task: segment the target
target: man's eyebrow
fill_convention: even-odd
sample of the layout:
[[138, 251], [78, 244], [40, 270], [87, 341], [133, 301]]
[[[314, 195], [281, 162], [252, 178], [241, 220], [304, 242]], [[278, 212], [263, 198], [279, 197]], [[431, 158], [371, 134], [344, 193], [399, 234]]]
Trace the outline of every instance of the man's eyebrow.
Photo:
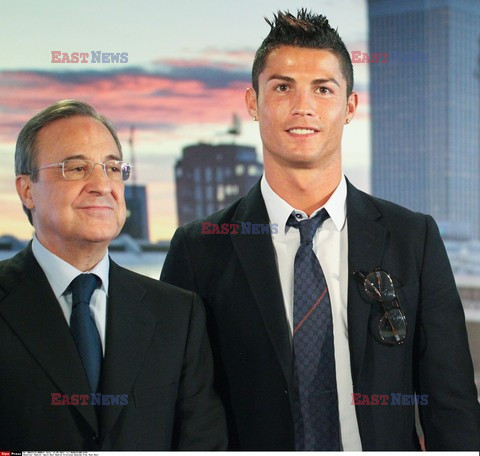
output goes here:
[[63, 160], [78, 159], [87, 159], [85, 158], [87, 157], [82, 154], [73, 154], [75, 155], [70, 155], [63, 158]]
[[123, 159], [117, 154], [110, 154], [105, 157], [106, 162], [108, 160], [115, 160], [120, 161]]
[[[312, 85], [316, 85], [328, 83], [332, 83], [340, 87], [340, 83], [334, 78], [319, 78], [312, 81]], [[291, 77], [279, 74], [272, 74], [268, 79], [268, 81], [275, 80], [281, 80], [286, 82], [293, 83], [295, 82], [295, 79]]]
[[313, 81], [312, 82], [313, 85], [316, 85], [328, 83], [332, 83], [340, 87], [340, 83], [334, 78], [319, 78], [321, 79], [316, 79]]
[[[87, 160], [91, 160], [82, 154], [74, 154], [66, 157], [61, 161], [68, 160], [76, 159]], [[122, 160], [122, 158], [118, 155], [120, 154], [110, 154], [106, 156], [105, 156], [104, 160], [106, 161], [115, 160]]]
[[295, 82], [295, 79], [288, 76], [277, 74], [272, 74], [268, 79], [268, 81], [275, 80], [283, 80], [283, 81], [292, 83]]

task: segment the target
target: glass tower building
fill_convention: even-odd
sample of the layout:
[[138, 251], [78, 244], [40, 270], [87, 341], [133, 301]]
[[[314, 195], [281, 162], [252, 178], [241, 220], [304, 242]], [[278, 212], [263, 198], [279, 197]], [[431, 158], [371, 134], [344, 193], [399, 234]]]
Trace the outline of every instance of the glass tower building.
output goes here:
[[372, 194], [396, 202], [413, 210], [429, 213], [438, 221], [444, 239], [480, 239], [480, 63], [480, 0], [368, 0], [369, 26], [369, 52], [389, 53], [387, 62], [370, 64], [370, 84], [372, 139]]

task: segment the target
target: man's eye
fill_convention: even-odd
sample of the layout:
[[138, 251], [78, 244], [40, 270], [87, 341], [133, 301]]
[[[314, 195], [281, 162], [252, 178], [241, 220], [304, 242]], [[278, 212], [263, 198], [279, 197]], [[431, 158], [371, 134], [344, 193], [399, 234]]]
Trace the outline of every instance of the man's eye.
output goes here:
[[319, 93], [325, 94], [329, 94], [333, 92], [329, 89], [331, 88], [325, 87], [321, 87], [317, 88], [317, 90]]
[[286, 84], [282, 84], [278, 85], [275, 89], [276, 91], [283, 92], [287, 91], [289, 88], [290, 87]]
[[84, 165], [79, 165], [72, 167], [68, 167], [66, 168], [66, 172], [73, 173], [84, 173], [86, 168], [85, 167]]
[[115, 163], [110, 163], [112, 164], [107, 164], [107, 168], [108, 172], [115, 173], [120, 173], [121, 171], [121, 167], [119, 164]]

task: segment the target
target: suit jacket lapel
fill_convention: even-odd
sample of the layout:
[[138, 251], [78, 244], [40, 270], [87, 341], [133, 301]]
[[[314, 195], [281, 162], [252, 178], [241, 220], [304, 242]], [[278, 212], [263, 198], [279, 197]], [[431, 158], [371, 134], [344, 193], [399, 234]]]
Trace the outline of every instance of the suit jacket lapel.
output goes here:
[[[144, 288], [133, 278], [133, 274], [125, 270], [110, 260], [109, 285], [109, 292], [107, 310], [107, 316], [105, 358], [102, 368], [102, 394], [111, 394], [116, 395], [129, 394], [128, 401], [134, 400], [130, 395], [136, 378], [154, 333], [157, 324], [155, 315], [140, 304], [145, 294]], [[103, 406], [101, 414], [101, 434], [103, 440], [113, 427], [122, 409], [121, 406]]]
[[384, 226], [377, 221], [382, 216], [372, 203], [360, 192], [347, 181], [348, 186], [347, 201], [348, 241], [348, 272], [349, 276], [348, 287], [348, 319], [350, 354], [354, 385], [361, 371], [365, 350], [366, 338], [371, 308], [371, 304], [364, 299], [361, 294], [362, 284], [354, 277], [353, 272], [357, 270], [366, 273], [381, 265], [386, 239], [386, 231]]
[[[83, 366], [63, 313], [43, 271], [35, 259], [31, 250], [31, 245], [22, 251], [9, 261], [9, 268], [5, 267], [1, 274], [0, 285], [6, 292], [5, 298], [1, 300], [0, 313], [17, 335], [31, 355], [40, 365], [58, 389], [50, 393], [75, 394], [84, 394], [90, 396], [91, 393]], [[97, 434], [98, 424], [94, 407], [78, 405], [74, 406]]]
[[[292, 371], [292, 355], [288, 325], [285, 313], [282, 291], [277, 268], [274, 249], [270, 234], [229, 234], [259, 308], [265, 325], [277, 355], [286, 379], [290, 382]], [[239, 205], [233, 219], [234, 223], [248, 222], [265, 224], [269, 223], [268, 215], [260, 189], [259, 181], [246, 196]]]
[[[348, 254], [348, 320], [352, 375], [354, 382], [358, 378], [363, 362], [371, 305], [361, 295], [361, 284], [353, 277], [353, 272], [357, 270], [368, 272], [381, 265], [386, 239], [386, 231], [384, 226], [378, 222], [381, 215], [373, 204], [347, 180]], [[231, 239], [253, 293], [285, 375], [289, 381], [291, 377], [292, 354], [287, 320], [286, 319], [280, 282], [277, 269], [273, 244], [270, 235], [252, 235], [230, 234]], [[269, 223], [267, 212], [258, 182], [240, 204], [234, 216], [234, 222]]]

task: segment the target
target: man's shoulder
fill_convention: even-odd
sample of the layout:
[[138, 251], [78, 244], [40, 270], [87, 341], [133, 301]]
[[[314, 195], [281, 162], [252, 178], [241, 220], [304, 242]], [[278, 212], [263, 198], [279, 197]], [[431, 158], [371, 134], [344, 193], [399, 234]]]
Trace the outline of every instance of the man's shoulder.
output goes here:
[[406, 207], [388, 200], [383, 199], [369, 194], [349, 184], [348, 191], [350, 192], [347, 200], [351, 206], [359, 207], [363, 210], [367, 209], [367, 213], [374, 216], [382, 219], [386, 222], [391, 221], [395, 223], [396, 221], [401, 220], [407, 221], [410, 223], [425, 223], [425, 218], [431, 216], [423, 213], [414, 211]]
[[34, 265], [36, 265], [36, 261], [31, 250], [30, 246], [28, 246], [21, 250], [11, 257], [0, 261], [0, 278], [14, 277], [19, 278], [26, 277], [26, 272]]
[[0, 276], [2, 276], [6, 274], [8, 270], [12, 267], [12, 257], [2, 260], [0, 260]]
[[38, 293], [38, 286], [42, 284], [48, 284], [47, 280], [36, 260], [29, 245], [9, 258], [0, 261], [0, 300], [15, 290], [21, 290], [33, 294]]
[[193, 298], [193, 293], [192, 292], [159, 280], [138, 273], [119, 265], [111, 260], [111, 274], [115, 276], [116, 274], [116, 279], [122, 282], [125, 286], [132, 287], [141, 288], [151, 296], [152, 295], [165, 300], [170, 301], [191, 303]]
[[211, 226], [215, 225], [219, 227], [224, 224], [229, 224], [235, 221], [235, 215], [240, 205], [244, 204], [246, 196], [244, 196], [226, 207], [206, 217], [195, 220], [180, 227], [185, 232], [188, 237], [196, 237], [202, 234], [202, 228], [207, 224]]

